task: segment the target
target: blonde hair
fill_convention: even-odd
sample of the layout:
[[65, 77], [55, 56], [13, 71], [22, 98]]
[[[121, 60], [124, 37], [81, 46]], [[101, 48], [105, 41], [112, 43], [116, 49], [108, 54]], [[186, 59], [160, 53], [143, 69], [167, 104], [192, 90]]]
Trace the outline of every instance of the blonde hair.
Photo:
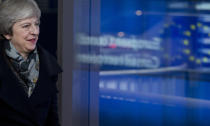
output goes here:
[[27, 18], [36, 17], [40, 20], [41, 12], [37, 4], [34, 0], [0, 0], [0, 41], [4, 39], [3, 35], [8, 34], [12, 34], [12, 28], [14, 24], [15, 23], [19, 21]]

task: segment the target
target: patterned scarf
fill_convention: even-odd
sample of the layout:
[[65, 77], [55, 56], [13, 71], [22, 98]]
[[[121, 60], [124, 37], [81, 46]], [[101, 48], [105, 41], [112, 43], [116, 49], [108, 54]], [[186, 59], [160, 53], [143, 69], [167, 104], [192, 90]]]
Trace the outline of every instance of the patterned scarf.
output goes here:
[[20, 81], [24, 83], [23, 84], [24, 89], [28, 95], [28, 97], [30, 97], [35, 87], [36, 83], [38, 79], [39, 73], [39, 57], [36, 49], [29, 54], [27, 58], [28, 59], [24, 59], [18, 52], [15, 48], [13, 44], [10, 42], [5, 42], [5, 51], [13, 68], [17, 74], [16, 74]]

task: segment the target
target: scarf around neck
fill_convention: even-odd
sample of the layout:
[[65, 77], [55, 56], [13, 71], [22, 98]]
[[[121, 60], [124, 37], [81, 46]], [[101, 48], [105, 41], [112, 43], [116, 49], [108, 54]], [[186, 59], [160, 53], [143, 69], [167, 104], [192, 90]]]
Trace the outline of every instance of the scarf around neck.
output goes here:
[[27, 58], [28, 59], [24, 59], [16, 49], [12, 43], [10, 42], [5, 42], [5, 52], [8, 57], [11, 64], [15, 71], [18, 74], [17, 77], [22, 80], [19, 80], [23, 82], [23, 86], [26, 93], [27, 93], [28, 97], [30, 97], [36, 85], [37, 79], [38, 81], [39, 71], [39, 57], [36, 49], [30, 53], [29, 54]]

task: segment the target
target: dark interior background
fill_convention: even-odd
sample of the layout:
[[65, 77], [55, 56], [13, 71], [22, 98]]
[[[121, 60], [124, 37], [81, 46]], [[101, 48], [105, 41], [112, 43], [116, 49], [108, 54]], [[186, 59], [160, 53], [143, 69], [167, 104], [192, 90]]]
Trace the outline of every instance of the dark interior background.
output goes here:
[[56, 0], [36, 0], [42, 12], [41, 19], [40, 31], [40, 35], [38, 43], [41, 45], [53, 55], [56, 56], [57, 48], [57, 11], [58, 5]]

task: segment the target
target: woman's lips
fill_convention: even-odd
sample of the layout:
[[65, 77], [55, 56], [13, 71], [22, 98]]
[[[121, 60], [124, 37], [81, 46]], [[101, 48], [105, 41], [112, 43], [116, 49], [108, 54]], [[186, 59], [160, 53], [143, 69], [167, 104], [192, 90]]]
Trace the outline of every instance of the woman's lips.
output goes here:
[[28, 41], [34, 44], [36, 44], [37, 39], [33, 38], [35, 39], [29, 39]]

